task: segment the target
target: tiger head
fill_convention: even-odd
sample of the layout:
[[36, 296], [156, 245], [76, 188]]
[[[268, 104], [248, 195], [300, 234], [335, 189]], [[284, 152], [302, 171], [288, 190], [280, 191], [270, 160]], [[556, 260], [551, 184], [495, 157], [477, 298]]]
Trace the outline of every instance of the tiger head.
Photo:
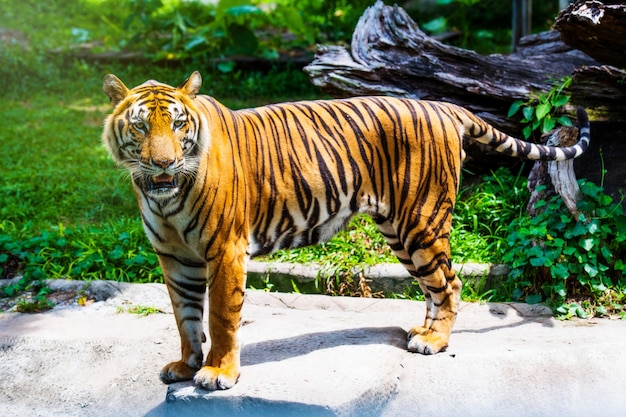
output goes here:
[[106, 119], [103, 136], [103, 142], [115, 161], [128, 169], [134, 183], [145, 195], [154, 200], [165, 201], [176, 195], [185, 181], [192, 181], [198, 169], [199, 156], [208, 144], [203, 142], [208, 140], [207, 133], [200, 130], [206, 129], [206, 123], [202, 123], [200, 114], [192, 102], [202, 85], [201, 75], [196, 71], [178, 89], [152, 80], [129, 90], [120, 79], [110, 73], [103, 80], [103, 89], [114, 107], [113, 113]]

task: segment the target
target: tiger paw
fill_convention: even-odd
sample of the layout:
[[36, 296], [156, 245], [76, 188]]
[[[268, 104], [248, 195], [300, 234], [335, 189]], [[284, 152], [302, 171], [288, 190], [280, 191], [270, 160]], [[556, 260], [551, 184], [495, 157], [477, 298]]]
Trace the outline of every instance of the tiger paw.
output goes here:
[[448, 345], [448, 336], [444, 335], [440, 332], [436, 332], [431, 329], [427, 329], [420, 326], [416, 326], [409, 331], [408, 336], [408, 350], [414, 352], [426, 355], [430, 355], [438, 353], [445, 350]]
[[197, 368], [190, 367], [188, 364], [182, 361], [178, 361], [167, 364], [161, 371], [160, 374], [160, 378], [164, 383], [168, 384], [176, 382], [188, 380], [192, 379], [198, 370]]
[[201, 387], [208, 390], [223, 390], [231, 388], [235, 385], [239, 377], [239, 369], [233, 366], [224, 368], [220, 368], [208, 366], [203, 366], [195, 375], [194, 382]]

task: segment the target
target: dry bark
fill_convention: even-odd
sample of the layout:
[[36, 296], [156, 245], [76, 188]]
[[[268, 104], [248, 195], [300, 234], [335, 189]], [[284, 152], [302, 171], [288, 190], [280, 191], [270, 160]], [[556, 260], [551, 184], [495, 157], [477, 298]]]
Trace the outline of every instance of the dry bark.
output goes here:
[[570, 5], [560, 13], [555, 22], [554, 28], [560, 32], [562, 41], [566, 44], [584, 52], [599, 62], [621, 68], [626, 67], [626, 4], [605, 4], [610, 2], [588, 1], [580, 1]]
[[[528, 189], [532, 193], [527, 207], [528, 214], [533, 215], [536, 213], [535, 204], [539, 201], [545, 201], [554, 195], [559, 194], [574, 217], [578, 216], [577, 203], [581, 196], [581, 192], [574, 171], [574, 160], [568, 160], [564, 161], [536, 161], [528, 177]], [[561, 127], [549, 135], [545, 143], [551, 146], [570, 146], [576, 143], [578, 138], [578, 129], [574, 127]], [[538, 185], [545, 185], [545, 188], [540, 188], [537, 190]]]

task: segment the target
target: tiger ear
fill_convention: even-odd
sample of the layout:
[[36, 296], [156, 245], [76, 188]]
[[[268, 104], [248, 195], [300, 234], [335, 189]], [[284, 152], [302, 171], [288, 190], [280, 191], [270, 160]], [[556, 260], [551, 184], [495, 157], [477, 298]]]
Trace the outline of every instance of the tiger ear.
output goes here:
[[202, 83], [202, 76], [198, 71], [194, 71], [177, 89], [181, 91], [193, 99], [198, 93], [201, 87]]
[[112, 74], [107, 74], [103, 80], [103, 90], [106, 95], [110, 98], [110, 102], [114, 107], [125, 98], [128, 94], [129, 90], [125, 85], [119, 78]]

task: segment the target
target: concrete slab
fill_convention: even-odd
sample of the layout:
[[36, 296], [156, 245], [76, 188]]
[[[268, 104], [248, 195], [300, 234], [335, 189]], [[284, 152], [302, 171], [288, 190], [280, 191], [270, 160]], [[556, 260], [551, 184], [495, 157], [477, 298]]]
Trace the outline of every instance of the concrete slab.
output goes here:
[[[359, 299], [249, 291], [244, 309], [242, 371], [239, 383], [229, 391], [205, 392], [188, 383], [165, 386], [158, 379], [158, 371], [167, 362], [178, 358], [178, 335], [163, 285], [123, 285], [110, 283], [106, 299], [84, 307], [72, 305], [37, 314], [0, 313], [0, 405], [3, 415], [28, 416], [181, 416], [204, 415], [243, 416], [445, 416], [462, 414], [472, 416], [520, 415], [531, 416], [622, 416], [626, 405], [626, 396], [622, 395], [626, 363], [622, 352], [626, 342], [626, 321], [600, 320], [555, 321], [545, 307], [510, 304], [463, 304], [448, 351], [432, 357], [405, 352], [406, 329], [423, 320], [424, 303], [401, 300]], [[131, 305], [153, 306], [167, 313], [140, 316], [124, 312]]]

